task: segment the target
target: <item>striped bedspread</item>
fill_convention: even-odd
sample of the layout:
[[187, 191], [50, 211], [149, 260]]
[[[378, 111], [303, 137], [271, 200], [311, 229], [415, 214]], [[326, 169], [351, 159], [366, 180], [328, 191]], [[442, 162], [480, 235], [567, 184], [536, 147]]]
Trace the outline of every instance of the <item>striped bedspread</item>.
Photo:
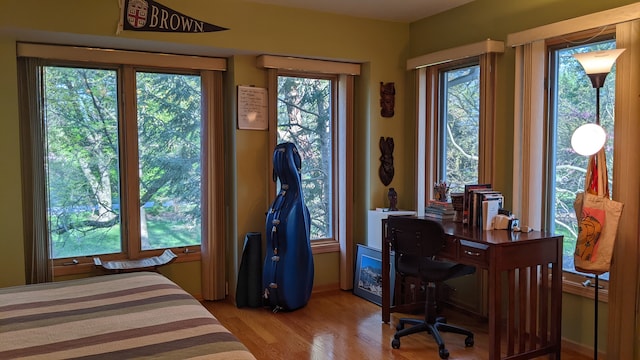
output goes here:
[[95, 277], [70, 281], [13, 287], [0, 289], [0, 359], [22, 358], [37, 359], [130, 359], [134, 358], [175, 359], [255, 359], [243, 344], [225, 328], [194, 298], [168, 279], [157, 273], [140, 272]]

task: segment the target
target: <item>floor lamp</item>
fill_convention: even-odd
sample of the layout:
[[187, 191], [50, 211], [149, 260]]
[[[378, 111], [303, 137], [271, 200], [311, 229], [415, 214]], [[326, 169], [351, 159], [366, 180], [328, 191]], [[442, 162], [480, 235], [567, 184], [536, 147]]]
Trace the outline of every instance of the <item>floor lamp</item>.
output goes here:
[[[591, 123], [580, 126], [574, 133], [571, 140], [572, 148], [579, 154], [586, 156], [591, 156], [595, 154], [604, 146], [606, 139], [606, 134], [604, 130], [600, 125], [600, 89], [604, 84], [605, 80], [617, 58], [625, 49], [614, 49], [612, 50], [596, 51], [585, 53], [577, 53], [573, 55], [579, 62], [585, 71], [596, 91], [596, 118], [595, 123]], [[598, 351], [598, 306], [599, 278], [597, 273], [595, 274], [594, 335], [594, 360], [597, 359]]]

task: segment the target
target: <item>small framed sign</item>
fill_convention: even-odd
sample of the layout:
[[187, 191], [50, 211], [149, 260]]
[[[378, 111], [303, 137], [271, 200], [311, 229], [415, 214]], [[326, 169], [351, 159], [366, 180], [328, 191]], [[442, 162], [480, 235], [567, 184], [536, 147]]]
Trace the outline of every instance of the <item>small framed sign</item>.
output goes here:
[[268, 94], [267, 89], [250, 86], [238, 86], [237, 99], [237, 103], [238, 129], [245, 130], [268, 130]]

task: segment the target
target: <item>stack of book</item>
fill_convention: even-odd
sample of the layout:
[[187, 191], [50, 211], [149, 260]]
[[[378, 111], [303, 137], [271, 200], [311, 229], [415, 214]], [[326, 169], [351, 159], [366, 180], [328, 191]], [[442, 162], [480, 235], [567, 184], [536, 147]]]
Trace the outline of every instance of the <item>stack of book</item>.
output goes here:
[[441, 220], [454, 220], [455, 216], [455, 211], [452, 203], [434, 200], [430, 200], [427, 205], [425, 209], [425, 217]]
[[481, 227], [486, 230], [492, 229], [492, 221], [494, 216], [498, 214], [498, 210], [504, 207], [504, 197], [500, 192], [493, 189], [490, 184], [478, 184], [476, 185], [469, 185], [465, 187], [464, 210], [464, 217], [463, 221], [471, 226]]

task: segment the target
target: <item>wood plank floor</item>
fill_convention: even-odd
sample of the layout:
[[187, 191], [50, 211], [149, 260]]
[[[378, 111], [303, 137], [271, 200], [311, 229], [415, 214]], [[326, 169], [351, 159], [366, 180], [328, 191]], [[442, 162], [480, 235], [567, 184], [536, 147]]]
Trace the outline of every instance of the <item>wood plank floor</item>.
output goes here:
[[[392, 349], [391, 344], [398, 318], [408, 316], [405, 314], [392, 314], [391, 324], [381, 323], [381, 308], [347, 291], [336, 291], [313, 293], [306, 307], [295, 311], [274, 313], [264, 308], [245, 308], [239, 309], [229, 300], [203, 303], [215, 317], [241, 340], [259, 360], [286, 359], [305, 360], [353, 359], [384, 360], [439, 359], [437, 347], [431, 336], [425, 333], [412, 335], [402, 338], [400, 349]], [[476, 359], [483, 360], [488, 358], [487, 343], [488, 345], [487, 324], [450, 309], [443, 309], [449, 323], [466, 327], [475, 333], [475, 345], [467, 349], [464, 345], [464, 336], [454, 334], [442, 333], [446, 346], [450, 353], [450, 359]], [[562, 355], [562, 360], [587, 360], [588, 356], [564, 349]], [[419, 314], [409, 316], [419, 318]]]

